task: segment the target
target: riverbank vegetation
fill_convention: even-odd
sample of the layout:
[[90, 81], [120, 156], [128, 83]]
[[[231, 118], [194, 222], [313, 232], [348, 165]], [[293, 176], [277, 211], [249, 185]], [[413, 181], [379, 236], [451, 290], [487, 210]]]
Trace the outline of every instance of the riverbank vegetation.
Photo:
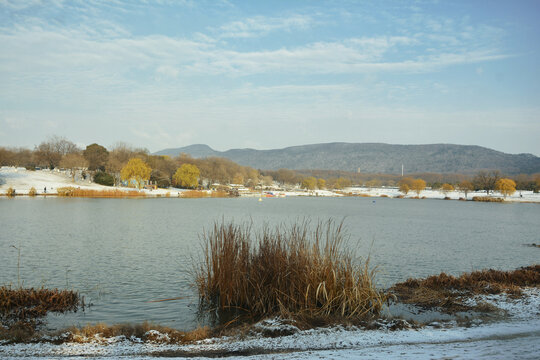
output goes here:
[[84, 300], [77, 292], [70, 290], [51, 289], [39, 288], [40, 289], [5, 286], [0, 286], [0, 339], [6, 339], [10, 341], [26, 341], [32, 337], [43, 323], [44, 319], [48, 313], [64, 313], [78, 310], [80, 308], [84, 308]]
[[58, 196], [63, 197], [75, 197], [98, 198], [132, 198], [145, 197], [147, 193], [136, 191], [125, 191], [117, 189], [105, 190], [101, 190], [83, 189], [71, 187], [64, 187], [57, 189]]
[[409, 279], [404, 282], [396, 284], [389, 290], [399, 301], [408, 304], [413, 304], [425, 309], [436, 308], [441, 311], [451, 313], [470, 310], [489, 311], [493, 310], [482, 306], [472, 305], [467, 302], [473, 295], [506, 293], [515, 296], [521, 296], [523, 287], [540, 287], [540, 265], [533, 265], [512, 271], [484, 270], [465, 273], [457, 277], [443, 273], [422, 279]]
[[308, 222], [272, 228], [266, 227], [256, 233], [249, 224], [217, 223], [203, 236], [205, 249], [201, 264], [196, 271], [196, 282], [202, 309], [214, 309], [218, 314], [243, 316], [253, 319], [275, 316], [301, 318], [306, 321], [341, 319], [362, 319], [378, 316], [386, 300], [386, 295], [375, 288], [374, 281], [375, 272], [369, 268], [369, 261], [358, 262], [347, 247], [343, 225], [329, 221], [324, 223], [319, 223], [312, 229]]
[[495, 197], [481, 196], [475, 196], [471, 199], [474, 201], [481, 202], [493, 202], [500, 203], [504, 201], [504, 199]]
[[218, 190], [214, 191], [194, 190], [187, 190], [189, 191], [184, 191], [179, 194], [179, 197], [186, 198], [223, 198], [232, 197], [230, 196], [232, 195], [225, 191]]

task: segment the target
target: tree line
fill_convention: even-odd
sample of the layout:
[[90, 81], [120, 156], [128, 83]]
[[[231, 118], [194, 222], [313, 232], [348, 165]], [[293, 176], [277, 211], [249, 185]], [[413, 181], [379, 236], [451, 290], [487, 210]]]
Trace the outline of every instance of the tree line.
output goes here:
[[[424, 186], [448, 192], [450, 188], [471, 191], [483, 190], [488, 193], [497, 190], [497, 182], [503, 178], [513, 180], [516, 190], [529, 190], [537, 192], [540, 190], [540, 174], [522, 174], [514, 176], [504, 176], [498, 171], [479, 171], [476, 175], [423, 173], [404, 178], [398, 175], [388, 174], [368, 174], [326, 170], [308, 170], [298, 171], [287, 169], [281, 169], [273, 171], [256, 169], [238, 164], [228, 159], [216, 157], [197, 159], [183, 153], [175, 157], [159, 155], [151, 155], [147, 149], [133, 147], [124, 143], [118, 143], [108, 148], [96, 143], [91, 144], [82, 149], [64, 137], [53, 136], [42, 142], [33, 149], [0, 147], [0, 165], [24, 167], [28, 169], [45, 168], [60, 168], [69, 169], [74, 176], [77, 169], [82, 169], [98, 183], [106, 185], [117, 185], [130, 178], [139, 185], [148, 180], [159, 187], [166, 188], [172, 185], [190, 188], [205, 186], [209, 188], [213, 184], [237, 184], [251, 187], [272, 185], [274, 181], [283, 186], [300, 186], [308, 190], [323, 189], [341, 189], [354, 185], [370, 187], [398, 187], [403, 190], [415, 191], [421, 184], [414, 184], [410, 179], [419, 179], [424, 182]], [[131, 159], [141, 160], [133, 162], [126, 168]]]
[[258, 170], [237, 164], [225, 158], [212, 157], [203, 159], [196, 159], [186, 154], [180, 154], [176, 157], [172, 157], [160, 155], [151, 155], [147, 149], [133, 147], [124, 143], [117, 143], [108, 149], [96, 143], [91, 144], [82, 149], [72, 142], [63, 137], [53, 136], [39, 144], [32, 150], [21, 148], [10, 148], [0, 147], [0, 166], [13, 166], [24, 167], [31, 170], [39, 168], [61, 168], [69, 170], [74, 174], [82, 169], [84, 175], [91, 176], [95, 182], [110, 186], [119, 184], [123, 181], [132, 181], [138, 186], [145, 182], [151, 182], [159, 187], [166, 188], [172, 185], [190, 188], [196, 188], [203, 185], [210, 186], [214, 184], [237, 184], [249, 186], [255, 186], [262, 182], [271, 183], [272, 179], [263, 177]]

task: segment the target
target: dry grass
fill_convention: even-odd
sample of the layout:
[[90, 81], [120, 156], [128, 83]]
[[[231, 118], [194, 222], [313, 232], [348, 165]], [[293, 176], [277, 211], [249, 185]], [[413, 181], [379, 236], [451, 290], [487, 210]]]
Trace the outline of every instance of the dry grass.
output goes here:
[[33, 197], [37, 195], [37, 191], [36, 191], [35, 187], [33, 187], [29, 190], [28, 195], [29, 196]]
[[71, 187], [64, 187], [57, 189], [58, 196], [63, 197], [76, 197], [99, 198], [115, 198], [138, 197], [145, 197], [147, 193], [132, 190], [128, 191], [123, 191], [118, 189], [106, 190], [99, 190], [83, 189]]
[[176, 344], [189, 343], [205, 339], [211, 336], [211, 330], [207, 327], [199, 327], [192, 331], [186, 332], [146, 322], [138, 325], [127, 324], [109, 325], [101, 323], [93, 325], [88, 325], [81, 328], [73, 327], [62, 331], [62, 333], [69, 333], [68, 337], [62, 341], [66, 341], [84, 343], [94, 341], [100, 338], [105, 339], [120, 336], [124, 336], [129, 339], [134, 337], [145, 342]]
[[405, 303], [414, 304], [424, 308], [440, 308], [444, 311], [452, 313], [458, 311], [470, 310], [471, 308], [463, 304], [462, 299], [479, 294], [498, 294], [504, 292], [516, 296], [520, 296], [522, 287], [536, 287], [540, 285], [540, 264], [531, 266], [512, 271], [485, 270], [466, 273], [458, 277], [451, 276], [444, 273], [424, 279], [409, 279], [405, 282], [394, 285], [390, 290], [399, 300]]
[[196, 271], [196, 282], [202, 309], [216, 309], [222, 314], [237, 310], [253, 319], [270, 316], [280, 315], [286, 318], [322, 319], [335, 317], [346, 318], [365, 318], [378, 315], [386, 299], [385, 295], [376, 289], [373, 282], [374, 272], [369, 270], [367, 261], [361, 264], [356, 262], [344, 246], [343, 223], [337, 225], [333, 222], [319, 223], [313, 228], [306, 221], [290, 226], [278, 226], [272, 230], [267, 227], [255, 234], [250, 225], [220, 224], [216, 223], [211, 230], [203, 235], [205, 250], [203, 263]]
[[499, 203], [504, 202], [504, 199], [500, 198], [496, 198], [485, 196], [475, 196], [471, 199], [474, 201], [481, 202], [495, 202]]
[[70, 311], [77, 311], [79, 307], [84, 307], [84, 301], [80, 298], [78, 293], [72, 291], [55, 289], [13, 288], [10, 286], [1, 286], [0, 291], [0, 338], [8, 339], [12, 341], [23, 341], [32, 337], [45, 316], [50, 312], [63, 313]]
[[211, 191], [193, 190], [189, 190], [187, 191], [181, 192], [179, 196], [183, 198], [225, 198], [231, 196], [225, 191]]
[[6, 191], [5, 195], [9, 197], [14, 197], [16, 194], [16, 190], [11, 187], [9, 187]]

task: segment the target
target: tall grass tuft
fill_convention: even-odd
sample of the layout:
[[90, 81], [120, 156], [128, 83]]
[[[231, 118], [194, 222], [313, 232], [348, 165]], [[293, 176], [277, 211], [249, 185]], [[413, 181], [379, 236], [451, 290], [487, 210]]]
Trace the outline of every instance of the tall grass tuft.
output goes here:
[[6, 196], [10, 197], [14, 197], [16, 194], [16, 190], [11, 187], [9, 187], [6, 191]]
[[108, 190], [101, 190], [83, 189], [71, 187], [63, 187], [57, 189], [58, 196], [65, 197], [77, 197], [100, 198], [115, 198], [138, 197], [144, 197], [147, 195], [143, 192], [133, 191], [123, 191], [118, 189]]
[[36, 191], [35, 187], [33, 187], [29, 190], [28, 195], [28, 196], [33, 197], [37, 195], [37, 191]]
[[337, 224], [330, 220], [326, 222], [318, 222], [313, 228], [307, 220], [289, 226], [281, 225], [271, 229], [266, 225], [259, 233], [254, 231], [249, 224], [239, 225], [232, 223], [215, 223], [212, 229], [202, 236], [205, 251], [202, 263], [196, 271], [196, 281], [201, 307], [220, 311], [241, 310], [255, 318], [278, 315], [308, 319], [352, 318], [359, 319], [379, 315], [387, 296], [374, 287], [374, 270], [369, 270], [369, 260], [360, 263], [356, 261], [346, 247], [343, 223]]

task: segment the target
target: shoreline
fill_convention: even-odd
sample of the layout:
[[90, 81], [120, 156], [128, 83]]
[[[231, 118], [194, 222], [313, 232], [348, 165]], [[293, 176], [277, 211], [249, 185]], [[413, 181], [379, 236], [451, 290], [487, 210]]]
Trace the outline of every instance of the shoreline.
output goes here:
[[494, 343], [499, 347], [503, 343], [515, 344], [513, 351], [500, 353], [500, 358], [506, 358], [511, 354], [532, 354], [532, 359], [539, 349], [535, 339], [540, 339], [540, 318], [532, 316], [540, 303], [540, 292], [537, 287], [522, 289], [527, 294], [517, 300], [506, 294], [476, 297], [473, 301], [498, 305], [505, 314], [503, 317], [477, 321], [473, 319], [467, 322], [451, 321], [435, 321], [419, 326], [405, 320], [393, 319], [373, 321], [372, 326], [350, 325], [336, 325], [303, 330], [277, 317], [259, 321], [247, 330], [177, 343], [174, 338], [158, 326], [150, 326], [142, 337], [119, 334], [108, 336], [98, 333], [86, 335], [73, 334], [66, 330], [57, 331], [55, 335], [44, 335], [37, 341], [9, 343], [0, 341], [0, 356], [7, 358], [33, 357], [66, 358], [77, 356], [108, 358], [127, 357], [131, 358], [164, 357], [182, 358], [189, 357], [214, 358], [219, 357], [250, 359], [273, 358], [280, 355], [289, 354], [297, 359], [307, 359], [329, 353], [341, 358], [356, 358], [360, 351], [374, 358], [386, 358], [393, 348], [397, 357], [404, 348], [418, 355], [433, 348], [452, 349], [460, 354], [469, 354], [480, 346], [492, 347]]
[[[171, 187], [166, 189], [140, 189], [116, 186], [106, 186], [87, 181], [75, 181], [64, 172], [45, 170], [34, 171], [13, 169], [2, 169], [0, 173], [0, 198], [6, 198], [10, 197], [7, 193], [9, 187], [15, 189], [15, 197], [29, 196], [30, 190], [34, 188], [36, 197], [45, 197], [58, 196], [58, 188], [72, 188], [92, 192], [136, 192], [141, 195], [124, 197], [151, 198], [182, 198], [184, 193], [199, 193], [185, 198], [202, 198], [213, 197], [218, 192], [210, 190], [190, 190]], [[380, 187], [374, 188], [359, 186], [355, 186], [338, 190], [306, 190], [298, 188], [286, 189], [269, 188], [265, 190], [239, 191], [238, 197], [269, 198], [308, 197], [365, 197], [374, 199], [387, 198], [424, 199], [473, 201], [474, 197], [484, 198], [491, 202], [514, 203], [540, 203], [540, 193], [534, 193], [530, 191], [517, 191], [512, 195], [505, 197], [500, 194], [492, 192], [488, 195], [485, 191], [469, 191], [466, 198], [463, 192], [457, 191], [444, 192], [427, 188], [418, 194], [410, 192], [404, 195], [397, 187]], [[94, 198], [106, 198], [110, 196], [80, 196]], [[218, 197], [237, 197], [237, 196], [225, 196], [221, 193]], [[111, 196], [114, 198], [123, 198], [123, 196]]]
[[[534, 194], [534, 198], [523, 198], [509, 197], [505, 198], [499, 195], [487, 195], [483, 193], [474, 193], [475, 196], [466, 198], [458, 197], [448, 198], [424, 195], [418, 196], [401, 196], [403, 195], [392, 196], [385, 194], [344, 194], [341, 192], [336, 192], [332, 195], [308, 194], [298, 191], [290, 192], [282, 192], [284, 195], [260, 196], [259, 192], [246, 193], [238, 196], [215, 196], [212, 194], [219, 193], [208, 190], [195, 190], [201, 193], [201, 196], [182, 196], [181, 194], [188, 191], [181, 189], [160, 189], [152, 191], [141, 190], [139, 195], [105, 196], [68, 196], [60, 195], [56, 192], [44, 193], [37, 193], [34, 195], [29, 195], [29, 190], [16, 190], [16, 195], [8, 195], [5, 191], [0, 194], [0, 198], [43, 198], [52, 197], [72, 199], [77, 198], [125, 199], [129, 198], [146, 199], [167, 198], [192, 199], [201, 198], [227, 198], [231, 199], [240, 198], [250, 198], [275, 199], [299, 197], [310, 198], [352, 198], [354, 197], [376, 199], [396, 199], [419, 200], [437, 200], [450, 201], [473, 202], [482, 202], [512, 204], [516, 203], [531, 204], [540, 204], [540, 194]], [[135, 192], [139, 190], [133, 188], [113, 187], [108, 187], [105, 191]], [[481, 198], [475, 200], [473, 197]], [[385, 190], [381, 188], [375, 190]]]

